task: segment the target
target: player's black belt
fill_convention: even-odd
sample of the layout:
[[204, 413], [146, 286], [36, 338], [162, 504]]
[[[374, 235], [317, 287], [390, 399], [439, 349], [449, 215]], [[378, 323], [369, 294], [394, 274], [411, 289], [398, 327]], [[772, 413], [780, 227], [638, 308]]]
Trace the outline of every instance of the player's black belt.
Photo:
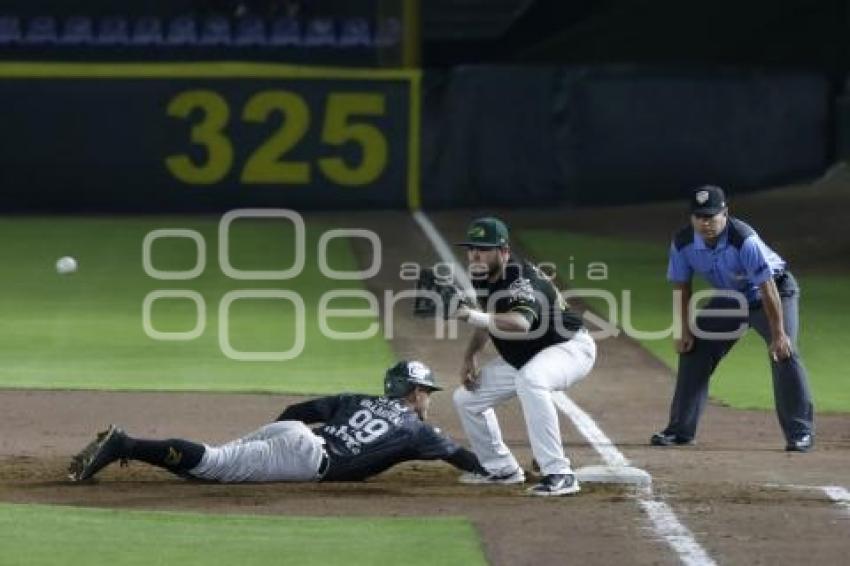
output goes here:
[[327, 472], [330, 464], [330, 458], [326, 451], [322, 450], [322, 455], [318, 469], [317, 473], [318, 479], [322, 479]]

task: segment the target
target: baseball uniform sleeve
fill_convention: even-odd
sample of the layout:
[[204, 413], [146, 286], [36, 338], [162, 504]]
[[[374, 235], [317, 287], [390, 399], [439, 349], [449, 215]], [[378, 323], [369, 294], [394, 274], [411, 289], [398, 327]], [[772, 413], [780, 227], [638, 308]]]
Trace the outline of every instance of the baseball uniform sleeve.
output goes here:
[[497, 309], [498, 312], [503, 312], [520, 313], [531, 324], [540, 319], [541, 313], [541, 304], [537, 297], [537, 293], [528, 279], [523, 278], [519, 278], [512, 282], [507, 291], [507, 296], [498, 302], [502, 303]]
[[278, 416], [277, 421], [290, 420], [300, 421], [306, 424], [320, 423], [328, 421], [338, 408], [344, 395], [338, 395], [319, 398], [313, 400], [295, 404], [289, 406]]
[[459, 445], [428, 424], [422, 423], [414, 441], [417, 459], [442, 459], [455, 467], [464, 471], [486, 474], [487, 472], [480, 463], [475, 454]]
[[675, 283], [686, 283], [692, 280], [693, 273], [693, 269], [683, 251], [676, 248], [675, 243], [671, 243], [669, 254], [667, 277], [668, 281]]
[[772, 271], [767, 260], [765, 251], [762, 244], [757, 236], [751, 236], [745, 239], [740, 249], [740, 259], [747, 273], [749, 281], [757, 287], [772, 277]]
[[487, 471], [481, 466], [480, 462], [474, 453], [460, 446], [455, 453], [444, 459], [444, 460], [460, 470], [477, 473], [483, 475], [487, 475]]
[[429, 459], [446, 459], [462, 448], [452, 440], [439, 432], [430, 425], [422, 423], [413, 437], [413, 448], [416, 453], [418, 459], [428, 460]]

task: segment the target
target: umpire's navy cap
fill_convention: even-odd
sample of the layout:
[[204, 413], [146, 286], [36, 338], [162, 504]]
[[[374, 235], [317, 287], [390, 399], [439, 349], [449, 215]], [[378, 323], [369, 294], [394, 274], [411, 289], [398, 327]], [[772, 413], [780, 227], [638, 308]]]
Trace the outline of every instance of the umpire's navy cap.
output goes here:
[[691, 213], [697, 215], [715, 215], [725, 210], [727, 206], [725, 193], [722, 188], [712, 185], [707, 185], [698, 188], [693, 191], [690, 202]]

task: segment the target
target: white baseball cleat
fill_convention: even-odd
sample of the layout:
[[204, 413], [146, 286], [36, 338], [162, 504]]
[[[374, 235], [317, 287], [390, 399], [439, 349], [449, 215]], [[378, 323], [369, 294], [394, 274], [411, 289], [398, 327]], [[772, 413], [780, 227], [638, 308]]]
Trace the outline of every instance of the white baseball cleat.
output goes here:
[[574, 494], [580, 492], [580, 485], [574, 474], [571, 473], [567, 474], [551, 474], [544, 477], [540, 483], [527, 490], [529, 494], [537, 496], [562, 496]]
[[510, 472], [502, 474], [490, 474], [484, 475], [472, 472], [466, 472], [459, 477], [459, 483], [474, 485], [500, 484], [504, 485], [521, 484], [525, 482], [525, 476], [524, 471], [518, 467]]

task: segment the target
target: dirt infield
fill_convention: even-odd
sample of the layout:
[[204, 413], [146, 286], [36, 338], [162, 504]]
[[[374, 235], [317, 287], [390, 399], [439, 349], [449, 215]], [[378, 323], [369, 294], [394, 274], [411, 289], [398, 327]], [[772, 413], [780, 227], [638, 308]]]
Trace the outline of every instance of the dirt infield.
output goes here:
[[[96, 484], [74, 485], [63, 480], [68, 457], [90, 439], [94, 431], [110, 422], [119, 422], [137, 436], [190, 438], [212, 443], [239, 436], [275, 416], [293, 398], [277, 395], [257, 395], [1, 391], [0, 402], [0, 500], [146, 509], [182, 509], [259, 514], [421, 516], [446, 515], [470, 517], [482, 537], [487, 557], [494, 564], [662, 564], [678, 562], [676, 555], [658, 536], [626, 490], [588, 486], [574, 498], [531, 499], [518, 487], [469, 487], [456, 484], [457, 472], [440, 463], [407, 464], [363, 484], [289, 484], [229, 486], [186, 482], [141, 464], [106, 470]], [[740, 411], [711, 404], [696, 446], [663, 450], [646, 446], [649, 435], [664, 423], [672, 384], [669, 370], [626, 337], [601, 342], [595, 372], [569, 392], [634, 464], [652, 472], [656, 497], [665, 499], [710, 555], [720, 563], [833, 564], [845, 560], [850, 514], [829, 501], [821, 491], [792, 486], [846, 485], [850, 465], [850, 416], [819, 416], [817, 449], [809, 454], [787, 454], [773, 413]], [[383, 269], [369, 284], [376, 289], [402, 290], [410, 285], [397, 278], [401, 261], [435, 262], [436, 258], [409, 215], [400, 212], [325, 217], [336, 224], [370, 228], [380, 234], [384, 246]], [[465, 341], [435, 340], [429, 323], [411, 318], [400, 307], [393, 318], [397, 329], [392, 344], [399, 357], [419, 357], [432, 365], [444, 383], [453, 384]], [[499, 412], [506, 439], [525, 465], [531, 460], [519, 406], [513, 401]], [[601, 463], [599, 457], [566, 420], [561, 431], [575, 466]], [[463, 438], [448, 392], [435, 395], [431, 418], [455, 438]], [[451, 241], [469, 217], [465, 213], [434, 214], [438, 226]], [[505, 215], [519, 224], [529, 221], [523, 214]], [[564, 216], [546, 214], [553, 225]]]

